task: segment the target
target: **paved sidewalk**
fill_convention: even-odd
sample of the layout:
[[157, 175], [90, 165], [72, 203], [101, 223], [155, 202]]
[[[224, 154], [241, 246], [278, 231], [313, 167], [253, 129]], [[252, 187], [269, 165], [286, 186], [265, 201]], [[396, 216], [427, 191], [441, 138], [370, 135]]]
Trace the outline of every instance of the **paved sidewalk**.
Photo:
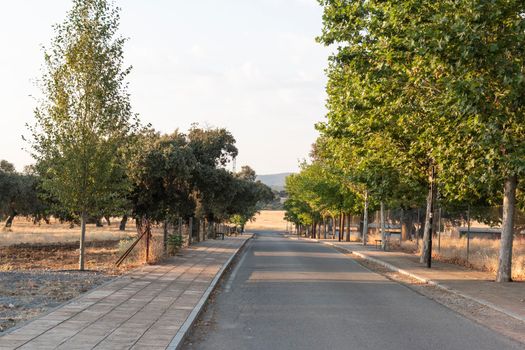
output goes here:
[[495, 276], [491, 273], [471, 270], [461, 266], [457, 265], [433, 261], [431, 270], [419, 263], [419, 257], [414, 255], [401, 252], [384, 252], [372, 246], [363, 246], [359, 243], [351, 242], [340, 242], [333, 240], [318, 240], [322, 243], [330, 244], [366, 258], [371, 258], [395, 268], [420, 280], [437, 285], [499, 311], [517, 319], [525, 322], [525, 282], [501, 283], [494, 283]]
[[[70, 302], [42, 317], [38, 318], [0, 338], [0, 349], [68, 349], [145, 349], [152, 350], [173, 348], [196, 316], [203, 303], [226, 265], [251, 235], [228, 237], [224, 240], [208, 240], [183, 250], [181, 257], [174, 257], [158, 265], [145, 266], [133, 271]], [[177, 334], [177, 339], [171, 342]]]

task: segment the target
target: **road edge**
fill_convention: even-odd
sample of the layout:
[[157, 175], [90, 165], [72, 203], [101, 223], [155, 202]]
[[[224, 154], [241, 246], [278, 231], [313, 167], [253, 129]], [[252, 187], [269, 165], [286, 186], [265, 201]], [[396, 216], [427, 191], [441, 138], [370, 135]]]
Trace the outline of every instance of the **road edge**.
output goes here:
[[203, 310], [211, 294], [217, 286], [220, 280], [237, 255], [240, 253], [245, 246], [254, 236], [252, 233], [251, 237], [247, 238], [237, 249], [223, 265], [214, 278], [198, 302], [179, 329], [166, 349], [167, 350], [180, 350], [185, 340], [189, 334], [193, 326]]

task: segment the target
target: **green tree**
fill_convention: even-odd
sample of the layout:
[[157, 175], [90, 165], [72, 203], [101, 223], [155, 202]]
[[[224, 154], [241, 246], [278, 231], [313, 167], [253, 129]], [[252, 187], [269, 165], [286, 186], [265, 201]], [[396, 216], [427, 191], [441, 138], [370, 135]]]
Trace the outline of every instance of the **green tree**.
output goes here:
[[234, 197], [234, 182], [233, 175], [223, 168], [238, 155], [238, 150], [235, 144], [235, 139], [231, 133], [223, 128], [201, 128], [195, 123], [187, 134], [188, 146], [192, 151], [196, 159], [196, 166], [192, 177], [194, 192], [194, 198], [196, 198], [197, 204], [196, 216], [205, 218], [208, 223], [208, 236], [212, 236], [213, 222], [226, 219], [229, 217], [227, 209]]
[[192, 175], [197, 163], [191, 148], [187, 147], [187, 136], [176, 131], [169, 135], [162, 135], [149, 131], [144, 134], [139, 142], [140, 149], [133, 162], [129, 175], [133, 184], [133, 189], [130, 196], [133, 215], [137, 220], [137, 225], [143, 220], [150, 222], [162, 222], [166, 220], [173, 220], [179, 217], [189, 217], [194, 213], [195, 205], [192, 195]]
[[230, 216], [229, 221], [241, 227], [241, 232], [244, 232], [244, 227], [247, 222], [252, 220], [259, 210], [274, 199], [274, 195], [270, 187], [256, 180], [256, 174], [254, 170], [248, 166], [243, 166], [240, 172], [234, 174], [235, 184], [235, 195], [230, 206]]
[[512, 252], [517, 189], [521, 178], [525, 172], [525, 128], [525, 112], [525, 75], [525, 3], [521, 1], [491, 1], [473, 0], [453, 1], [449, 0], [435, 4], [435, 19], [420, 28], [421, 34], [419, 45], [427, 53], [428, 61], [434, 62], [434, 72], [439, 67], [440, 74], [436, 80], [442, 109], [449, 117], [447, 136], [441, 144], [439, 158], [444, 174], [454, 180], [448, 182], [445, 190], [458, 199], [486, 198], [493, 203], [503, 203], [502, 233], [500, 246], [499, 263], [496, 280], [502, 282], [511, 281]]
[[132, 114], [125, 79], [131, 69], [123, 67], [123, 46], [126, 40], [118, 35], [119, 19], [119, 10], [105, 0], [75, 0], [63, 23], [54, 26], [55, 36], [45, 54], [45, 71], [41, 80], [43, 98], [35, 113], [36, 125], [31, 128], [33, 155], [37, 161], [38, 171], [42, 177], [42, 187], [64, 210], [80, 218], [81, 224], [79, 268], [84, 270], [84, 246], [87, 218], [91, 215], [97, 215], [129, 189], [129, 185], [122, 177], [125, 165], [125, 153], [130, 134], [134, 131], [137, 122]]

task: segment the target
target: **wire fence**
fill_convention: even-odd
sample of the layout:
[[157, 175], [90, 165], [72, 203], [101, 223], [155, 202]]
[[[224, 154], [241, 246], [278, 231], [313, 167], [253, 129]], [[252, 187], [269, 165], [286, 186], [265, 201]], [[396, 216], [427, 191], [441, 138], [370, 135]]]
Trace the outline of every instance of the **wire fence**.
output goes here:
[[[438, 206], [433, 213], [433, 254], [436, 259], [495, 273], [498, 263], [503, 211], [502, 207], [483, 207], [449, 208]], [[402, 210], [385, 210], [385, 231], [388, 242], [389, 249], [400, 250], [417, 253], [423, 244], [423, 233], [425, 222], [425, 208]], [[517, 211], [515, 215], [513, 256], [513, 276], [525, 277], [525, 212]], [[370, 242], [381, 239], [381, 223], [380, 210], [369, 214], [368, 236]], [[343, 230], [350, 232], [350, 240], [360, 240], [362, 236], [362, 218], [358, 216], [350, 216]]]

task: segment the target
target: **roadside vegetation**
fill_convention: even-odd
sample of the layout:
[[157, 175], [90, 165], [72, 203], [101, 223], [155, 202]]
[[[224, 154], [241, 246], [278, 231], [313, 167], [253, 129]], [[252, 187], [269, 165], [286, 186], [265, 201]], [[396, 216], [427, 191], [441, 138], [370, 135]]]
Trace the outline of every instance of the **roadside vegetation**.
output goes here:
[[[255, 171], [248, 166], [243, 166], [240, 171], [234, 172], [227, 169], [238, 153], [234, 136], [224, 128], [201, 127], [195, 123], [186, 133], [176, 129], [167, 134], [158, 132], [149, 125], [143, 125], [133, 110], [126, 80], [131, 68], [124, 65], [124, 47], [126, 40], [119, 32], [119, 9], [107, 0], [75, 0], [64, 21], [54, 26], [55, 36], [44, 49], [44, 63], [38, 85], [40, 89], [34, 122], [28, 126], [27, 146], [36, 162], [19, 173], [7, 160], [0, 161], [0, 220], [5, 220], [0, 246], [25, 243], [78, 242], [80, 271], [91, 265], [86, 254], [87, 243], [107, 238], [118, 241], [130, 236], [145, 243], [155, 262], [155, 249], [168, 246], [169, 227], [191, 227], [187, 242], [214, 236], [221, 223], [242, 232], [246, 223], [267, 203], [275, 199], [271, 189], [256, 179]], [[30, 220], [36, 227], [17, 231], [24, 219]], [[204, 226], [207, 230], [204, 236], [198, 235]], [[78, 233], [75, 240], [71, 235], [72, 229]]]
[[[296, 224], [300, 232], [315, 236], [323, 229], [321, 224], [330, 219], [331, 227], [344, 227], [345, 214], [360, 215], [359, 238], [366, 245], [371, 212], [378, 210], [382, 219], [379, 231], [382, 248], [387, 249], [387, 229], [384, 218], [387, 208], [408, 210], [423, 207], [419, 252], [422, 262], [430, 266], [437, 202], [444, 208], [460, 208], [502, 206], [502, 213], [496, 225], [501, 228], [497, 258], [492, 250], [489, 266], [496, 271], [496, 282], [512, 281], [512, 272], [519, 274], [523, 267], [512, 268], [512, 264], [523, 264], [522, 256], [513, 257], [514, 238], [522, 234], [515, 221], [518, 209], [525, 206], [521, 179], [525, 171], [524, 112], [525, 81], [523, 77], [525, 66], [524, 5], [522, 1], [410, 1], [394, 2], [368, 1], [364, 2], [323, 0], [324, 13], [322, 34], [317, 38], [320, 43], [335, 48], [327, 69], [328, 82], [327, 121], [315, 125], [320, 134], [312, 149], [310, 162], [303, 163], [299, 174], [289, 176], [285, 185], [289, 198], [285, 204], [287, 219]], [[523, 254], [521, 247], [514, 253]]]

